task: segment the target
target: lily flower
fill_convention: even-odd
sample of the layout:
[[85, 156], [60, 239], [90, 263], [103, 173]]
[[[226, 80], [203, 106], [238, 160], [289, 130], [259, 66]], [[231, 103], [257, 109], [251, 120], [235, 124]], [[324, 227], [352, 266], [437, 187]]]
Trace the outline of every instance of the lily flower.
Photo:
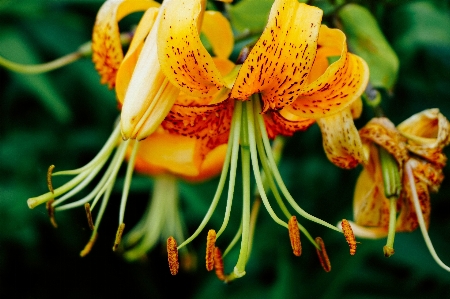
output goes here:
[[[446, 118], [436, 109], [428, 109], [412, 116], [396, 127], [386, 118], [374, 118], [360, 132], [365, 150], [370, 157], [358, 179], [355, 190], [354, 199], [354, 233], [358, 236], [368, 238], [379, 238], [388, 237], [388, 244], [384, 247], [385, 256], [391, 256], [394, 252], [393, 245], [395, 232], [412, 232], [419, 226], [427, 245], [433, 257], [441, 267], [449, 271], [449, 267], [442, 263], [436, 253], [428, 236], [427, 230], [429, 226], [431, 205], [430, 200], [430, 192], [437, 192], [444, 178], [442, 170], [446, 163], [446, 157], [442, 151], [445, 146], [449, 144], [450, 140], [449, 130], [450, 124]], [[386, 193], [386, 184], [383, 183], [385, 168], [383, 164], [383, 152], [387, 152], [392, 156], [399, 175], [399, 182], [400, 188], [395, 196]]]
[[[283, 182], [275, 161], [267, 132], [271, 132], [271, 137], [280, 134], [290, 135], [295, 131], [304, 130], [317, 120], [323, 133], [325, 150], [330, 160], [344, 168], [354, 167], [364, 159], [360, 138], [353, 123], [352, 106], [359, 99], [368, 81], [368, 68], [363, 60], [347, 51], [344, 34], [340, 31], [321, 25], [322, 10], [296, 1], [276, 0], [272, 7], [267, 25], [260, 38], [249, 53], [244, 54], [233, 72], [226, 77], [221, 77], [206, 51], [191, 51], [189, 46], [194, 44], [196, 48], [202, 48], [200, 38], [192, 24], [196, 24], [202, 13], [200, 5], [191, 4], [198, 1], [168, 3], [163, 12], [158, 43], [163, 45], [158, 53], [161, 65], [168, 80], [188, 96], [209, 96], [213, 94], [230, 94], [221, 102], [217, 96], [211, 103], [202, 105], [175, 104], [162, 125], [171, 132], [191, 136], [214, 143], [208, 137], [218, 122], [229, 131], [227, 154], [216, 194], [202, 222], [192, 236], [175, 248], [168, 241], [169, 260], [175, 249], [180, 249], [200, 234], [209, 220], [216, 207], [229, 171], [230, 175], [226, 210], [223, 223], [217, 233], [209, 231], [206, 261], [208, 271], [212, 269], [215, 243], [227, 226], [231, 212], [239, 151], [241, 151], [243, 184], [243, 213], [241, 221], [241, 228], [225, 253], [241, 238], [240, 256], [231, 275], [218, 275], [222, 279], [229, 281], [243, 276], [250, 253], [254, 224], [251, 209], [250, 175], [253, 171], [261, 201], [274, 221], [292, 232], [294, 227], [301, 230], [320, 253], [323, 242], [315, 241], [303, 226], [294, 219], [280, 194], [298, 214], [308, 219], [340, 232], [338, 228], [309, 214], [300, 207], [290, 194]], [[279, 218], [273, 210], [266, 194], [266, 188], [270, 188], [286, 218], [295, 223], [291, 225]], [[191, 110], [194, 108], [216, 116], [215, 121]], [[295, 232], [290, 235], [292, 245], [296, 244], [298, 239]], [[265, 179], [260, 174], [259, 161], [263, 168]], [[337, 56], [337, 60], [330, 64], [329, 60]], [[171, 13], [175, 6], [178, 10], [176, 14]], [[299, 248], [293, 245], [294, 254]], [[217, 82], [225, 82], [221, 88]], [[218, 269], [223, 269], [219, 262]], [[233, 113], [229, 113], [231, 105]]]
[[[222, 134], [217, 135], [217, 142], [204, 145], [203, 142], [179, 135], [174, 136], [159, 126], [174, 102], [202, 103], [206, 99], [179, 94], [179, 89], [169, 82], [161, 71], [166, 66], [160, 66], [156, 52], [159, 46], [156, 42], [161, 18], [161, 12], [167, 4], [178, 2], [171, 0], [165, 1], [161, 8], [155, 1], [127, 0], [111, 0], [105, 2], [98, 13], [93, 35], [93, 60], [103, 82], [115, 88], [119, 104], [122, 109], [121, 119], [102, 149], [90, 163], [78, 169], [53, 173], [53, 165], [49, 168], [47, 179], [49, 192], [40, 196], [28, 199], [28, 207], [33, 208], [45, 202], [52, 222], [56, 226], [54, 212], [85, 205], [89, 226], [93, 229], [92, 238], [81, 253], [82, 257], [89, 252], [97, 237], [97, 230], [108, 202], [120, 167], [124, 159], [129, 159], [122, 194], [119, 216], [119, 225], [113, 250], [118, 249], [125, 227], [124, 218], [129, 189], [134, 168], [149, 175], [158, 175], [162, 183], [156, 183], [155, 199], [159, 208], [150, 208], [144, 219], [157, 212], [158, 216], [154, 220], [160, 224], [169, 221], [166, 215], [178, 215], [176, 201], [176, 191], [172, 192], [172, 200], [161, 201], [161, 185], [166, 186], [171, 185], [174, 191], [174, 180], [170, 176], [180, 177], [192, 181], [201, 181], [212, 177], [221, 170], [226, 139]], [[209, 41], [216, 56], [213, 61], [222, 77], [235, 66], [227, 59], [233, 47], [233, 41], [231, 28], [227, 20], [218, 12], [204, 12], [202, 20], [205, 34]], [[124, 58], [117, 22], [126, 15], [141, 10], [145, 12], [135, 32], [127, 53]], [[91, 193], [77, 201], [62, 205], [66, 201], [74, 196], [90, 183], [113, 156], [103, 176]], [[137, 235], [143, 238], [143, 245], [131, 250], [127, 257], [136, 257], [152, 247], [153, 243], [149, 245], [148, 240], [161, 232], [157, 230], [152, 232], [152, 237], [148, 237], [139, 227]], [[75, 175], [74, 178], [59, 188], [53, 189], [51, 177], [55, 175]], [[138, 135], [128, 135], [127, 122], [128, 112], [136, 108], [142, 114], [131, 116], [132, 122], [136, 121], [146, 127], [132, 125], [133, 129]], [[222, 31], [219, 35], [211, 31], [211, 23], [221, 24]], [[100, 203], [100, 207], [95, 224], [92, 218], [92, 211]], [[138, 84], [142, 78], [147, 80], [143, 85]], [[148, 138], [148, 142], [132, 140]], [[203, 0], [198, 6], [205, 7]], [[136, 238], [136, 231], [131, 239]], [[180, 236], [179, 232], [174, 235]]]
[[[134, 139], [141, 140], [146, 138], [157, 129], [178, 97], [179, 88], [171, 83], [164, 74], [179, 66], [160, 63], [158, 56], [164, 46], [157, 37], [161, 34], [160, 24], [163, 18], [162, 10], [172, 16], [170, 23], [174, 26], [179, 23], [178, 16], [179, 9], [176, 7], [178, 0], [165, 0], [161, 7], [157, 8], [158, 4], [154, 1], [130, 0], [109, 0], [102, 7], [98, 13], [93, 35], [93, 60], [97, 69], [101, 75], [103, 83], [107, 83], [111, 87], [115, 86], [118, 99], [122, 107], [121, 118], [121, 131], [124, 139]], [[199, 9], [203, 15], [194, 23], [188, 24], [186, 34], [198, 34], [201, 30], [211, 43], [219, 64], [228, 57], [232, 50], [233, 38], [229, 23], [220, 13], [204, 11], [206, 0], [200, 1], [188, 1], [187, 9]], [[125, 57], [123, 55], [117, 22], [124, 16], [132, 12], [147, 9], [136, 30], [134, 37]], [[207, 50], [197, 44], [190, 44], [188, 48], [178, 48], [177, 51], [195, 52], [201, 55], [207, 54]], [[221, 79], [207, 83], [217, 90], [225, 84]], [[173, 35], [172, 39], [184, 39], [184, 35]], [[220, 33], [210, 29], [215, 26], [222, 28]], [[210, 56], [208, 62], [214, 67], [214, 61]], [[191, 67], [188, 63], [185, 67]]]

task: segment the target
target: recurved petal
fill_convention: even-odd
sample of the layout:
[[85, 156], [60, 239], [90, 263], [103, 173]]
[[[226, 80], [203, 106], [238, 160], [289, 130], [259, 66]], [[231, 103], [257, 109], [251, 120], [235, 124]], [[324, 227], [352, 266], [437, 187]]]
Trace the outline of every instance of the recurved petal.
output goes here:
[[228, 59], [233, 49], [234, 41], [233, 33], [229, 22], [220, 12], [214, 11], [205, 11], [201, 29], [202, 33], [204, 33], [212, 47], [212, 49], [216, 57], [224, 59]]
[[450, 124], [445, 116], [443, 116], [436, 107], [435, 109], [431, 109], [425, 110], [412, 116], [397, 126], [398, 131], [407, 138], [410, 145], [421, 146], [425, 148], [439, 148], [441, 149], [450, 142], [450, 138], [449, 134]]
[[322, 11], [318, 8], [294, 1], [288, 0], [275, 0], [270, 13], [268, 22], [264, 31], [242, 66], [231, 93], [231, 97], [236, 99], [245, 100], [252, 94], [260, 92], [264, 103], [263, 111], [272, 110], [279, 110], [288, 105], [297, 98], [306, 82], [313, 64], [317, 46], [317, 42], [322, 15]]
[[364, 153], [361, 140], [353, 121], [352, 115], [349, 107], [340, 112], [330, 116], [322, 118], [316, 120], [321, 130], [323, 139], [323, 146], [329, 160], [341, 168], [352, 168], [365, 161]]
[[[316, 79], [303, 88], [301, 93], [288, 108], [290, 112], [299, 116], [307, 118], [318, 118], [327, 116], [343, 110], [360, 97], [366, 87], [369, 77], [369, 70], [365, 61], [356, 55], [347, 52], [345, 35], [339, 29], [330, 29], [324, 25], [322, 25], [319, 36], [319, 49], [317, 62], [313, 68], [311, 79], [318, 75], [324, 68], [324, 63], [328, 63], [328, 58], [333, 58], [338, 49], [340, 53], [340, 58], [328, 66], [324, 72]], [[327, 59], [323, 59], [325, 55]]]
[[407, 150], [405, 146], [405, 138], [401, 136], [398, 132], [395, 127], [389, 119], [383, 117], [381, 118], [374, 118], [367, 123], [359, 132], [360, 136], [364, 144], [376, 143], [385, 149], [391, 154], [395, 157], [395, 158], [401, 168], [403, 164], [408, 158], [408, 154]]
[[276, 112], [272, 111], [262, 115], [264, 119], [266, 128], [269, 138], [274, 138], [280, 134], [285, 136], [289, 136], [293, 135], [296, 131], [303, 131], [310, 127], [315, 121], [314, 119], [307, 119], [288, 114], [281, 110]]
[[203, 45], [199, 37], [198, 18], [202, 16], [202, 9], [201, 0], [195, 0], [191, 1], [168, 1], [164, 10], [158, 34], [158, 55], [162, 70], [172, 84], [180, 88], [184, 93], [199, 96], [206, 96], [211, 95], [218, 91], [224, 84], [222, 78], [211, 57]]
[[104, 3], [98, 12], [93, 30], [92, 41], [92, 48], [93, 52], [92, 57], [96, 69], [100, 75], [102, 84], [108, 84], [109, 88], [114, 87], [117, 71], [123, 58], [123, 54], [118, 23], [123, 17], [134, 12], [146, 10], [150, 7], [160, 6], [157, 2], [149, 0], [109, 0]]

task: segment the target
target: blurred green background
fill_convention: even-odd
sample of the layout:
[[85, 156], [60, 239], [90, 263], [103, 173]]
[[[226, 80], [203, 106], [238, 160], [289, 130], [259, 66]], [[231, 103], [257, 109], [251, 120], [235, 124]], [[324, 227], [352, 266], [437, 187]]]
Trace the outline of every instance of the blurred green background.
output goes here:
[[[226, 286], [204, 268], [205, 232], [192, 243], [191, 250], [197, 253], [197, 269], [172, 277], [168, 270], [164, 243], [150, 252], [147, 261], [129, 264], [111, 249], [117, 227], [121, 182], [117, 182], [99, 232], [99, 238], [91, 253], [83, 259], [78, 256], [90, 236], [83, 208], [57, 213], [58, 229], [52, 229], [44, 206], [29, 211], [26, 199], [46, 192], [46, 171], [49, 164], [55, 164], [57, 170], [77, 168], [89, 162], [105, 142], [118, 115], [114, 93], [99, 83], [99, 78], [89, 58], [44, 75], [23, 75], [0, 69], [0, 298], [109, 298], [114, 295], [138, 298], [161, 298], [179, 296], [184, 298], [444, 298], [450, 295], [450, 274], [438, 267], [432, 259], [419, 231], [409, 234], [397, 234], [395, 241], [395, 255], [387, 260], [381, 251], [385, 240], [361, 240], [356, 256], [348, 255], [348, 247], [342, 236], [317, 225], [302, 221], [314, 236], [322, 236], [326, 243], [332, 266], [331, 273], [325, 273], [320, 266], [314, 248], [305, 242], [301, 258], [292, 256], [286, 231], [274, 223], [262, 207], [258, 220], [252, 254], [247, 267], [247, 276]], [[396, 124], [413, 114], [428, 108], [439, 108], [444, 115], [450, 118], [450, 7], [447, 1], [360, 1], [373, 12], [387, 38], [400, 58], [400, 70], [397, 83], [390, 97], [386, 92], [382, 105], [388, 117]], [[0, 55], [16, 62], [32, 64], [51, 60], [76, 50], [81, 44], [89, 40], [96, 13], [103, 1], [91, 0], [0, 0]], [[333, 224], [345, 217], [351, 220], [353, 188], [360, 168], [349, 171], [340, 170], [328, 162], [323, 152], [319, 128], [315, 126], [306, 132], [297, 134], [288, 140], [280, 169], [290, 191], [305, 210]], [[450, 184], [445, 180], [439, 193], [432, 195], [432, 213], [430, 236], [439, 255], [445, 263], [450, 264]], [[181, 204], [188, 231], [192, 233], [201, 220], [214, 193], [217, 179], [207, 183], [193, 186], [185, 184], [181, 185]], [[135, 175], [126, 213], [126, 221], [128, 229], [139, 220], [151, 192], [151, 178]], [[232, 221], [222, 240], [231, 240], [239, 224], [239, 195], [232, 213]], [[264, 18], [271, 1], [246, 1]], [[224, 205], [223, 201], [208, 227], [218, 227], [222, 220]], [[249, 20], [252, 34], [263, 28], [257, 13]], [[122, 21], [121, 27], [127, 31], [138, 20], [139, 14]], [[367, 106], [357, 125], [361, 127], [374, 115]], [[225, 261], [226, 272], [230, 272], [238, 251], [231, 253]], [[245, 7], [228, 11], [235, 20], [243, 12], [253, 16]], [[327, 1], [315, 1], [325, 9], [331, 7]], [[242, 44], [252, 38], [251, 34], [242, 38]], [[225, 5], [213, 3], [216, 8], [223, 10]], [[449, 167], [443, 171], [449, 176]]]

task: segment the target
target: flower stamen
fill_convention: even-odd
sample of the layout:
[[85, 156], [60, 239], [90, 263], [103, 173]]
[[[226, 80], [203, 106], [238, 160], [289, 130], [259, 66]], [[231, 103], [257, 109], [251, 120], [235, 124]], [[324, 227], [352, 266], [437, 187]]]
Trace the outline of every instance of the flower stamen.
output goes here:
[[450, 267], [443, 263], [441, 259], [438, 256], [433, 246], [430, 238], [428, 234], [427, 229], [422, 212], [420, 205], [419, 199], [417, 193], [416, 187], [411, 165], [411, 160], [405, 163], [405, 170], [411, 190], [412, 198], [416, 212], [417, 219], [424, 239], [429, 251], [436, 263], [444, 269], [450, 272]]
[[54, 165], [50, 165], [47, 172], [47, 184], [49, 191], [53, 194], [54, 194], [54, 190], [52, 184], [52, 174], [53, 170], [55, 167]]
[[208, 231], [208, 233], [206, 247], [206, 267], [207, 271], [209, 271], [213, 270], [214, 266], [214, 253], [216, 238], [216, 234], [215, 230], [212, 229]]
[[224, 266], [222, 256], [222, 254], [219, 248], [215, 246], [214, 251], [214, 266], [216, 275], [220, 281], [221, 280], [227, 282], [227, 278], [224, 272]]
[[92, 230], [94, 230], [95, 227], [94, 226], [91, 210], [90, 204], [89, 203], [85, 203], [85, 208], [88, 224], [89, 228]]
[[90, 239], [87, 244], [86, 244], [84, 248], [80, 253], [80, 257], [85, 257], [91, 250], [94, 244], [98, 237], [98, 235], [95, 231], [95, 233], [93, 233]]
[[296, 256], [300, 256], [302, 252], [302, 250], [300, 238], [300, 232], [297, 221], [296, 216], [292, 216], [289, 221], [288, 224], [289, 235], [292, 249], [293, 249], [293, 254]]
[[50, 220], [51, 223], [54, 228], [57, 228], [58, 226], [55, 219], [54, 212], [55, 214], [55, 209], [53, 204], [55, 201], [53, 198], [46, 203], [46, 207]]
[[121, 223], [118, 228], [116, 234], [116, 236], [114, 244], [112, 248], [113, 251], [116, 251], [121, 242], [122, 236], [125, 228], [125, 224], [123, 223]]
[[167, 246], [168, 258], [169, 268], [172, 275], [176, 275], [178, 273], [179, 267], [178, 253], [177, 244], [176, 240], [172, 237], [167, 238]]
[[355, 255], [356, 251], [356, 243], [357, 243], [352, 229], [350, 224], [347, 219], [343, 219], [341, 223], [345, 238], [350, 248], [350, 255]]
[[328, 256], [326, 250], [323, 240], [321, 237], [316, 237], [314, 241], [318, 244], [319, 248], [316, 248], [316, 251], [321, 265], [325, 272], [330, 272], [331, 270], [331, 264]]

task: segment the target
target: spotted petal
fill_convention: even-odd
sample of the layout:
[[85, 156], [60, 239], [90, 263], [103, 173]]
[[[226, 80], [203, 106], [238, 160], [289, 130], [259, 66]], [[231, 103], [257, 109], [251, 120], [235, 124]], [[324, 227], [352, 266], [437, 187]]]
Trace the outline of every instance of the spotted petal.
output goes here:
[[318, 8], [294, 1], [288, 0], [276, 0], [272, 7], [266, 27], [260, 38], [253, 48], [242, 66], [231, 93], [231, 97], [236, 99], [245, 100], [252, 94], [260, 92], [264, 103], [263, 111], [271, 110], [279, 110], [292, 102], [299, 95], [302, 88], [307, 83], [306, 78], [311, 70], [316, 52], [319, 29], [322, 16], [322, 11]]
[[125, 16], [134, 12], [146, 10], [151, 7], [160, 6], [157, 2], [149, 0], [109, 0], [104, 3], [98, 12], [93, 31], [92, 42], [92, 47], [93, 53], [92, 58], [96, 69], [100, 75], [102, 84], [108, 84], [109, 88], [115, 87], [116, 73], [123, 58], [123, 54], [118, 23]]
[[[343, 110], [360, 97], [364, 90], [368, 82], [369, 76], [369, 70], [365, 61], [357, 56], [347, 52], [345, 35], [339, 29], [330, 29], [324, 25], [322, 25], [319, 36], [319, 51], [313, 69], [311, 78], [309, 78], [310, 83], [302, 89], [300, 96], [288, 108], [290, 112], [302, 117], [315, 118], [325, 117]], [[333, 58], [338, 51], [340, 54], [340, 58], [328, 66], [325, 71], [316, 80], [314, 77], [323, 70], [328, 63], [328, 59]]]
[[363, 149], [360, 137], [354, 124], [350, 107], [347, 107], [345, 110], [327, 117], [317, 119], [317, 122], [321, 130], [323, 139], [323, 146], [329, 160], [339, 167], [346, 168], [352, 168], [365, 160]]
[[200, 39], [199, 34], [198, 21], [202, 22], [202, 17], [203, 9], [201, 4], [202, 0], [195, 0], [191, 1], [169, 1], [163, 12], [163, 17], [160, 26], [157, 43], [159, 48], [158, 53], [159, 60], [163, 71], [171, 83], [181, 89], [184, 93], [199, 96], [206, 96], [214, 94], [225, 84], [223, 81], [219, 71], [216, 67], [212, 58], [203, 45]]

